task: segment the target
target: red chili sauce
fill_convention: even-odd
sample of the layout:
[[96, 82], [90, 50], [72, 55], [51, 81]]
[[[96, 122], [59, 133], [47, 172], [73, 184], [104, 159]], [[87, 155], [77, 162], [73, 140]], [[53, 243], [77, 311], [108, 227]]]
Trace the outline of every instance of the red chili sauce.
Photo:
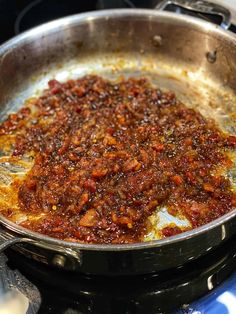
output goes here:
[[[46, 213], [43, 217], [37, 220], [28, 220], [20, 224], [24, 227], [55, 238], [88, 243], [129, 243], [142, 241], [144, 234], [148, 232], [148, 217], [164, 205], [172, 215], [186, 217], [191, 223], [193, 228], [203, 225], [232, 210], [236, 205], [236, 196], [231, 187], [230, 181], [222, 173], [233, 165], [227, 151], [236, 149], [236, 137], [222, 133], [214, 122], [203, 117], [199, 112], [187, 107], [176, 99], [175, 94], [171, 92], [164, 92], [154, 87], [145, 79], [129, 79], [114, 83], [97, 76], [86, 76], [77, 80], [70, 80], [64, 83], [53, 80], [49, 81], [49, 86], [40, 97], [31, 102], [29, 106], [10, 116], [0, 127], [0, 134], [16, 134], [13, 156], [20, 156], [29, 153], [34, 154], [34, 165], [21, 183], [18, 193], [18, 198], [20, 211], [31, 214]], [[166, 226], [162, 231], [163, 238], [185, 231], [177, 226], [170, 227]], [[4, 213], [10, 218], [9, 210]]]

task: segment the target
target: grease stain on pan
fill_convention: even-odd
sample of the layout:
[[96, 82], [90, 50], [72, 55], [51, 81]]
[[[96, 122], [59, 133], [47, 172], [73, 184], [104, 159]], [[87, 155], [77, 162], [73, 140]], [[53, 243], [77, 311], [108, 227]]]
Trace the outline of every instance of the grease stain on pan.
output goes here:
[[202, 106], [212, 103], [222, 106], [222, 100], [229, 111], [232, 106], [232, 102], [236, 107], [236, 96], [225, 88], [220, 88], [219, 84], [213, 81], [205, 75], [203, 69], [190, 68], [186, 69], [181, 64], [177, 65], [164, 58], [159, 56], [155, 58], [152, 54], [144, 54], [139, 53], [130, 55], [129, 53], [119, 53], [115, 54], [99, 55], [87, 57], [81, 56], [63, 63], [52, 64], [36, 75], [32, 76], [30, 80], [22, 92], [17, 94], [13, 100], [14, 104], [13, 110], [20, 107], [25, 100], [33, 95], [38, 95], [47, 85], [47, 81], [52, 78], [64, 81], [82, 76], [88, 74], [97, 74], [111, 79], [115, 79], [121, 75], [126, 77], [131, 76], [147, 76], [156, 85], [162, 88], [170, 89], [174, 91], [179, 99], [186, 103], [190, 103], [194, 106], [198, 105], [199, 101], [199, 97], [201, 97]]
[[138, 53], [135, 55], [124, 54], [108, 55], [103, 55], [95, 57], [89, 57], [78, 60], [71, 60], [64, 64], [59, 64], [49, 69], [47, 75], [39, 76], [35, 77], [35, 82], [29, 90], [27, 94], [22, 95], [24, 100], [34, 94], [37, 95], [47, 86], [47, 81], [52, 78], [58, 79], [60, 81], [64, 81], [77, 78], [87, 74], [93, 74], [100, 75], [109, 79], [115, 80], [120, 77], [147, 77], [155, 85], [163, 89], [173, 90], [178, 98], [186, 104], [199, 110], [205, 117], [209, 117], [215, 119], [219, 125], [224, 131], [236, 134], [236, 119], [232, 116], [236, 110], [236, 96], [233, 92], [213, 81], [205, 75], [202, 69], [197, 69], [191, 68], [185, 69], [180, 65], [172, 64], [163, 58], [155, 59], [152, 54], [143, 56]]

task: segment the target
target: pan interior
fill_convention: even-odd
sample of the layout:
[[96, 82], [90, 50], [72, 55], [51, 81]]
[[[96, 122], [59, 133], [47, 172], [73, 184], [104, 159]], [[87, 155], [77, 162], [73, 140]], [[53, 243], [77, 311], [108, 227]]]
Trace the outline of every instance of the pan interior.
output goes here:
[[[236, 95], [230, 90], [209, 79], [201, 70], [189, 70], [177, 65], [170, 64], [164, 60], [157, 59], [152, 55], [147, 55], [142, 52], [136, 55], [124, 54], [110, 54], [83, 58], [83, 60], [71, 60], [62, 64], [53, 65], [45, 71], [32, 78], [30, 83], [13, 99], [9, 103], [1, 114], [1, 118], [3, 121], [8, 114], [16, 111], [26, 103], [30, 101], [30, 97], [39, 96], [42, 90], [46, 87], [49, 80], [54, 78], [60, 81], [65, 81], [69, 79], [74, 79], [89, 74], [95, 74], [115, 81], [122, 78], [135, 77], [145, 77], [149, 79], [153, 85], [162, 89], [174, 91], [179, 99], [186, 105], [199, 110], [205, 117], [214, 119], [222, 130], [228, 133], [236, 135], [236, 118], [235, 114], [236, 104]], [[17, 207], [17, 197], [14, 186], [11, 183], [17, 179], [19, 183], [31, 168], [33, 161], [29, 156], [25, 156], [20, 162], [9, 156], [11, 151], [10, 138], [6, 146], [1, 142], [2, 148], [0, 158], [0, 188], [1, 194], [0, 205], [4, 207], [6, 204], [15, 208], [15, 216], [13, 220], [18, 223], [28, 219], [37, 219], [44, 215], [30, 217], [18, 212]], [[171, 223], [181, 227], [191, 227], [190, 223], [185, 217], [177, 218], [170, 215], [165, 208], [159, 208], [149, 219], [153, 227], [145, 237], [143, 241], [149, 241], [159, 238], [158, 230], [162, 227]], [[230, 172], [224, 174], [231, 179], [233, 188], [236, 188], [236, 155], [232, 155], [234, 164]]]

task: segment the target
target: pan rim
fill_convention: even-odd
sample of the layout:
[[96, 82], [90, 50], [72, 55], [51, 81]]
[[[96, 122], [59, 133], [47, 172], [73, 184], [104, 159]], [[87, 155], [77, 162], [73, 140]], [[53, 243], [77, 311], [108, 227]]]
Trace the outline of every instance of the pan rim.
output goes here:
[[216, 34], [222, 35], [232, 40], [232, 39], [236, 40], [236, 34], [229, 30], [225, 30], [218, 25], [212, 23], [199, 18], [186, 15], [178, 14], [172, 12], [162, 11], [158, 11], [154, 9], [143, 9], [139, 8], [127, 9], [110, 9], [95, 11], [90, 11], [67, 16], [50, 21], [37, 26], [25, 31], [20, 34], [13, 37], [0, 45], [0, 56], [10, 48], [11, 49], [19, 43], [24, 40], [29, 39], [33, 37], [38, 34], [43, 34], [45, 30], [52, 31], [61, 26], [70, 26], [74, 24], [78, 24], [84, 22], [95, 19], [104, 18], [107, 20], [114, 18], [121, 17], [129, 17], [130, 15], [140, 17], [142, 16], [146, 18], [149, 16], [149, 18], [154, 17], [166, 18], [173, 21], [181, 21], [182, 23], [189, 24], [198, 28], [200, 28], [208, 32], [212, 32]]
[[[184, 15], [177, 15], [176, 13], [156, 11], [152, 9], [110, 9], [108, 10], [94, 11], [72, 15], [57, 19], [41, 25], [24, 32], [9, 40], [0, 46], [0, 61], [9, 50], [13, 50], [20, 43], [31, 39], [40, 34], [56, 31], [62, 27], [83, 23], [93, 19], [112, 19], [122, 17], [128, 17], [132, 16], [150, 18], [163, 18], [168, 20], [166, 21], [180, 22], [184, 25], [192, 26], [195, 29], [201, 31], [210, 32], [214, 35], [222, 36], [230, 41], [234, 41], [235, 46], [236, 48], [236, 35], [229, 31], [224, 30], [219, 26], [197, 18]], [[225, 223], [236, 216], [236, 207], [235, 209], [211, 222], [197, 228], [167, 238], [145, 242], [126, 244], [86, 244], [66, 241], [50, 237], [30, 230], [22, 227], [0, 215], [0, 223], [10, 230], [21, 236], [50, 244], [78, 250], [120, 251], [135, 250], [157, 248], [172, 244], [193, 238], [198, 235], [205, 233], [218, 227], [223, 227]]]
[[25, 238], [35, 240], [41, 243], [45, 243], [57, 246], [79, 250], [94, 251], [119, 251], [138, 250], [145, 249], [158, 248], [172, 244], [177, 243], [194, 238], [194, 237], [205, 233], [218, 227], [223, 227], [226, 222], [230, 220], [236, 216], [236, 209], [234, 209], [226, 214], [216, 219], [211, 222], [204, 225], [188, 231], [162, 239], [149, 241], [145, 242], [140, 242], [128, 244], [90, 244], [66, 241], [55, 238], [36, 232], [30, 230], [18, 225], [4, 217], [5, 216], [0, 215], [0, 224], [1, 224], [11, 231]]

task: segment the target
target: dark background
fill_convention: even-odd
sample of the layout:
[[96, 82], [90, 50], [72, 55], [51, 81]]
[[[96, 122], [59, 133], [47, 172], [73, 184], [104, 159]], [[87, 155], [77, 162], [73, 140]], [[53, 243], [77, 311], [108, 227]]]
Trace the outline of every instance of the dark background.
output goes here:
[[119, 8], [140, 7], [153, 8], [160, 1], [156, 0], [0, 0], [0, 42], [3, 42], [21, 32], [32, 27], [56, 18], [87, 11], [109, 8]]
[[[43, 23], [51, 20], [65, 16], [83, 12], [96, 10], [116, 8], [149, 8], [153, 9], [161, 0], [0, 0], [0, 44], [14, 36], [26, 30]], [[221, 23], [221, 18], [213, 17], [210, 15], [192, 14], [188, 11], [182, 10], [172, 5], [167, 8], [168, 10], [175, 11], [200, 17], [217, 24]], [[231, 30], [235, 31], [235, 27], [231, 27]]]

